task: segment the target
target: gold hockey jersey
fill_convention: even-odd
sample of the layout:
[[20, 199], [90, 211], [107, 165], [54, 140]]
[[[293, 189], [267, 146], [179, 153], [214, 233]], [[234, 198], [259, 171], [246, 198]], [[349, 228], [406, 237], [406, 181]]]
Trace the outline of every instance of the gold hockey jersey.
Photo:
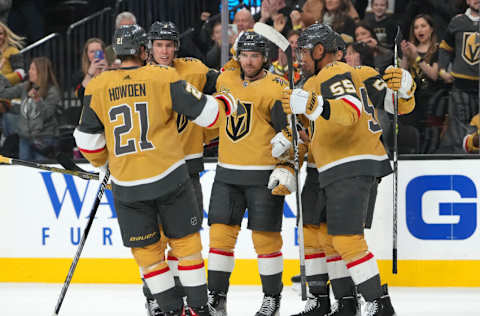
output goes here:
[[264, 185], [268, 184], [268, 178], [278, 161], [272, 157], [270, 140], [280, 131], [287, 126], [287, 120], [281, 105], [282, 92], [289, 85], [282, 77], [267, 72], [264, 78], [254, 81], [243, 80], [240, 72], [236, 69], [227, 69], [218, 76], [217, 85], [217, 92], [228, 91], [239, 101], [237, 111], [229, 117], [221, 117], [218, 122], [219, 136], [219, 144], [218, 163], [215, 179], [222, 182], [234, 184], [259, 185]]
[[[185, 115], [176, 113], [176, 119], [177, 129], [180, 136], [179, 138], [185, 154], [185, 158], [190, 174], [197, 174], [204, 169], [203, 160], [203, 146], [205, 142], [204, 137], [204, 128], [197, 125], [189, 121]], [[218, 76], [218, 72], [207, 67], [198, 59], [188, 57], [186, 58], [178, 58], [174, 59], [173, 66], [179, 74], [181, 79], [185, 80], [201, 91], [207, 94], [212, 94], [215, 90], [216, 80]]]
[[472, 119], [470, 123], [472, 129], [476, 130], [475, 131], [465, 136], [463, 142], [463, 146], [464, 150], [468, 153], [477, 153], [479, 152], [479, 148], [474, 145], [473, 142], [473, 138], [475, 135], [479, 135], [480, 127], [480, 114], [476, 114]]
[[391, 173], [391, 167], [385, 150], [380, 140], [382, 130], [375, 118], [375, 109], [369, 101], [366, 88], [359, 75], [355, 69], [342, 62], [335, 62], [325, 67], [315, 76], [310, 78], [302, 88], [307, 91], [313, 91], [327, 100], [322, 113], [311, 126], [311, 138], [310, 151], [319, 173], [320, 185], [325, 186], [338, 179], [362, 175], [369, 175], [381, 177]]
[[84, 106], [80, 123], [74, 134], [78, 146], [86, 158], [95, 166], [102, 166], [108, 161], [111, 174], [113, 192], [118, 199], [129, 201], [149, 200], [171, 191], [188, 178], [188, 171], [185, 164], [183, 148], [178, 144], [180, 143], [174, 112], [181, 113], [201, 126], [208, 126], [214, 124], [224, 106], [220, 106], [217, 100], [210, 96], [205, 96], [192, 85], [182, 80], [173, 67], [150, 66], [123, 68], [117, 70], [107, 71], [92, 80], [88, 85], [85, 92]]

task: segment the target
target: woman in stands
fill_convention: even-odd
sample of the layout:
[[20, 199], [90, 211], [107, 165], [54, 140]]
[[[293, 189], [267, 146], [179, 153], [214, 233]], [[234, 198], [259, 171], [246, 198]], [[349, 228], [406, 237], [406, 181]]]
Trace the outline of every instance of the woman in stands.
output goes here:
[[[3, 121], [10, 133], [18, 133], [19, 137], [19, 158], [23, 160], [46, 160], [48, 156], [52, 155], [54, 151], [56, 141], [55, 137], [57, 124], [56, 113], [57, 107], [61, 105], [60, 91], [57, 80], [53, 72], [51, 61], [46, 57], [37, 57], [32, 60], [29, 70], [29, 80], [11, 87], [0, 86], [0, 98], [11, 99], [20, 98], [20, 103], [13, 105], [8, 113], [4, 113], [3, 117]], [[6, 79], [0, 78], [1, 81]], [[8, 120], [5, 116], [9, 116]]]
[[393, 54], [391, 50], [381, 47], [374, 31], [371, 26], [363, 22], [361, 22], [355, 26], [355, 41], [365, 43], [372, 50], [374, 57], [374, 68], [382, 75], [387, 67], [393, 64]]
[[81, 71], [75, 75], [73, 80], [74, 86], [74, 90], [77, 97], [82, 101], [85, 89], [85, 88], [90, 80], [105, 70], [108, 66], [104, 56], [105, 48], [105, 44], [101, 39], [97, 38], [91, 38], [86, 41], [82, 52], [82, 56]]
[[10, 83], [10, 84], [14, 85], [22, 81], [25, 77], [25, 72], [24, 67], [23, 60], [19, 54], [19, 50], [23, 48], [24, 42], [24, 38], [15, 34], [4, 24], [0, 21], [0, 74], [4, 76]]
[[346, 34], [352, 37], [354, 36], [355, 22], [353, 18], [349, 16], [349, 12], [351, 4], [348, 0], [322, 0], [323, 6], [321, 10], [320, 17], [320, 22], [331, 26], [333, 30], [340, 34]]
[[433, 153], [438, 145], [439, 139], [439, 135], [443, 122], [443, 113], [434, 113], [437, 109], [437, 104], [432, 104], [433, 97], [440, 89], [444, 88], [443, 82], [438, 79], [438, 45], [436, 33], [432, 18], [428, 15], [424, 14], [419, 14], [414, 19], [410, 29], [409, 41], [402, 41], [401, 48], [403, 55], [401, 62], [401, 67], [409, 71], [416, 83], [417, 87], [415, 94], [416, 105], [415, 110], [411, 113], [402, 117], [403, 123], [416, 127], [420, 135], [420, 153]]

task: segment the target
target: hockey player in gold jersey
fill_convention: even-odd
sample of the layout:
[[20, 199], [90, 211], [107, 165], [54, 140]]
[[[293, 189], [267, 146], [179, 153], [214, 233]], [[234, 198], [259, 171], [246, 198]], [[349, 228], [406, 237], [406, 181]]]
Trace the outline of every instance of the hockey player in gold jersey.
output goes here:
[[168, 315], [183, 315], [183, 299], [174, 291], [174, 278], [166, 262], [162, 247], [157, 216], [161, 218], [164, 233], [169, 239], [172, 251], [179, 259], [178, 267], [180, 279], [184, 287], [191, 315], [209, 315], [204, 263], [201, 254], [202, 247], [199, 234], [198, 204], [196, 200], [192, 182], [188, 175], [182, 148], [178, 146], [179, 140], [173, 112], [181, 113], [200, 126], [214, 125], [218, 119], [231, 114], [236, 108], [236, 102], [231, 95], [224, 93], [214, 97], [203, 94], [190, 84], [182, 80], [174, 68], [159, 66], [143, 66], [146, 55], [147, 35], [143, 29], [135, 24], [117, 29], [113, 39], [113, 47], [122, 64], [119, 69], [105, 72], [91, 81], [86, 89], [82, 117], [74, 135], [79, 149], [93, 165], [99, 167], [108, 164], [111, 174], [114, 201], [124, 246], [130, 247], [145, 281], [163, 311]]
[[[310, 296], [306, 305], [305, 310], [294, 316], [302, 316], [323, 315], [330, 312], [330, 299], [328, 293], [327, 281], [329, 280], [325, 252], [321, 247], [317, 237], [317, 232], [321, 223], [326, 221], [326, 215], [323, 211], [325, 207], [325, 193], [318, 180], [318, 173], [313, 156], [310, 151], [308, 156], [307, 175], [302, 192], [302, 201], [305, 248], [306, 275], [309, 286]], [[388, 112], [393, 112], [393, 90], [403, 90], [399, 99], [399, 114], [406, 114], [413, 110], [415, 103], [413, 96], [415, 85], [408, 72], [399, 68], [388, 68], [385, 81], [375, 69], [367, 66], [351, 65], [365, 86], [367, 93], [362, 96], [362, 102], [373, 105], [376, 113], [378, 109], [384, 109]], [[334, 294], [338, 300], [340, 295], [346, 295], [348, 288], [352, 292], [348, 295], [354, 297], [351, 278], [347, 270], [343, 269], [343, 273], [337, 273], [332, 275], [334, 287]], [[366, 228], [370, 227], [376, 198], [377, 186], [375, 181], [371, 188], [365, 223]], [[336, 34], [337, 48], [336, 59], [342, 61], [345, 54], [346, 45], [340, 35]], [[315, 130], [313, 121], [309, 127], [309, 137], [314, 137]], [[310, 69], [301, 69], [305, 73]], [[342, 287], [347, 289], [343, 292]]]
[[[395, 315], [386, 287], [381, 286], [377, 264], [365, 241], [363, 231], [372, 188], [376, 180], [392, 172], [384, 147], [379, 140], [381, 129], [375, 119], [373, 106], [369, 104], [365, 86], [355, 69], [341, 62], [336, 62], [335, 54], [337, 50], [334, 32], [327, 25], [315, 24], [303, 31], [298, 43], [303, 67], [311, 69], [314, 74], [305, 84], [303, 89], [295, 89], [286, 93], [283, 104], [285, 111], [304, 115], [316, 124], [310, 147], [319, 175], [319, 187], [324, 205], [319, 205], [315, 216], [326, 219], [317, 226], [307, 224], [304, 230], [305, 234], [306, 248], [318, 247], [326, 253], [324, 257], [318, 254], [306, 252], [306, 259], [310, 256], [311, 262], [306, 261], [306, 266], [312, 265], [313, 270], [320, 265], [318, 261], [326, 259], [327, 268], [335, 296], [338, 300], [338, 307], [331, 315], [360, 315], [352, 289], [355, 284], [367, 302], [366, 308], [367, 314], [380, 316]], [[312, 244], [307, 244], [307, 240], [312, 240]], [[326, 271], [318, 271], [320, 275]]]
[[237, 238], [245, 211], [248, 207], [248, 227], [252, 232], [252, 239], [258, 258], [258, 264], [264, 297], [262, 305], [256, 315], [260, 316], [275, 315], [279, 313], [283, 266], [281, 230], [284, 196], [273, 196], [267, 186], [271, 182], [279, 182], [294, 191], [294, 177], [281, 166], [277, 166], [278, 160], [272, 157], [270, 139], [287, 126], [287, 120], [281, 105], [282, 92], [288, 85], [284, 79], [268, 72], [264, 68], [267, 61], [266, 48], [266, 40], [255, 32], [246, 31], [239, 39], [236, 53], [241, 67], [241, 72], [236, 67], [225, 69], [217, 79], [217, 91], [229, 91], [239, 101], [237, 113], [228, 118], [219, 118], [219, 155], [215, 178], [211, 193], [208, 217], [210, 228], [210, 247], [208, 263], [208, 286], [212, 305], [217, 315], [226, 315], [226, 297], [229, 286], [229, 279], [234, 266], [234, 250]]
[[[171, 22], [154, 22], [150, 28], [148, 34], [150, 53], [149, 63], [153, 64], [167, 66], [175, 68], [181, 79], [185, 80], [194, 86], [198, 90], [208, 94], [215, 92], [218, 72], [205, 66], [200, 60], [193, 58], [175, 58], [180, 46], [178, 34], [175, 24]], [[203, 221], [203, 199], [202, 190], [200, 182], [199, 172], [204, 171], [203, 156], [203, 147], [204, 143], [210, 140], [205, 137], [212, 137], [217, 131], [216, 129], [212, 130], [207, 130], [200, 126], [189, 121], [184, 114], [175, 113], [176, 124], [180, 142], [183, 148], [185, 155], [185, 159], [189, 174], [194, 186], [196, 198], [199, 205], [199, 212], [198, 217], [201, 224]], [[150, 316], [162, 315], [160, 309], [145, 285], [144, 292], [147, 298], [147, 309], [149, 309]], [[168, 254], [168, 264], [174, 275], [177, 286], [181, 293], [181, 286], [178, 279], [178, 259], [170, 251]], [[166, 249], [166, 242], [164, 246]]]

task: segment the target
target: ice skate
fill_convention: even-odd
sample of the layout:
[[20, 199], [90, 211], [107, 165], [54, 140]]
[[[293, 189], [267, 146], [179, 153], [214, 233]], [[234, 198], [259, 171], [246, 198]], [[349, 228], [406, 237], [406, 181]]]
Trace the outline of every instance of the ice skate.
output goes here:
[[280, 294], [279, 294], [275, 296], [271, 296], [265, 295], [263, 299], [262, 305], [259, 310], [255, 315], [256, 316], [278, 316], [279, 312], [281, 296]]
[[210, 310], [211, 315], [214, 316], [225, 316], [227, 315], [226, 306], [226, 301], [227, 297], [225, 293], [221, 292], [211, 291], [208, 295], [208, 302]]
[[391, 303], [390, 297], [388, 293], [388, 288], [385, 283], [382, 287], [384, 294], [379, 298], [371, 302], [366, 302], [365, 311], [365, 316], [395, 316], [396, 314], [393, 307]]

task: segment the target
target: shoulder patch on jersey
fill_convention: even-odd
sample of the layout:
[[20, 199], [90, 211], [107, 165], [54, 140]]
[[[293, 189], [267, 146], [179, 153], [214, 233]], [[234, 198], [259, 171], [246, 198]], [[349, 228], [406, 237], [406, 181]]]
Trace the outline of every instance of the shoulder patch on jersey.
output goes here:
[[286, 86], [288, 85], [287, 81], [280, 77], [276, 76], [271, 80], [274, 82], [278, 84], [282, 87]]

